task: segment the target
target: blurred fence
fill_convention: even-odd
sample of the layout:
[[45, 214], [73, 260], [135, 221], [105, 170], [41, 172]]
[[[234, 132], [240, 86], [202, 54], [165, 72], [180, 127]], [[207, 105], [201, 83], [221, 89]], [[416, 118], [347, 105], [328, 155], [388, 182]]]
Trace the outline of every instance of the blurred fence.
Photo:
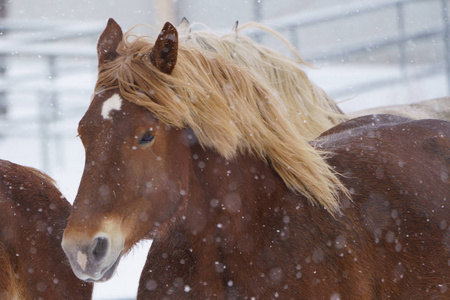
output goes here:
[[[0, 121], [0, 143], [7, 138], [37, 136], [39, 140], [39, 150], [42, 170], [48, 171], [65, 159], [57, 154], [69, 126], [74, 130], [78, 121], [89, 104], [89, 97], [92, 93], [96, 75], [96, 41], [105, 24], [96, 22], [32, 21], [18, 21], [5, 19], [0, 22]], [[307, 60], [317, 62], [346, 62], [365, 61], [370, 63], [370, 57], [389, 49], [389, 55], [394, 56], [398, 71], [395, 76], [361, 84], [353, 88], [352, 92], [373, 89], [405, 82], [409, 80], [431, 76], [439, 73], [446, 77], [448, 92], [450, 91], [450, 56], [448, 6], [448, 0], [381, 0], [373, 4], [367, 5], [362, 2], [315, 12], [298, 14], [270, 20], [260, 20], [288, 37]], [[383, 11], [388, 11], [395, 24], [384, 36], [378, 38], [353, 40], [340, 45], [326, 48], [308, 47], [308, 31], [315, 27], [326, 26], [334, 27], [335, 22], [345, 22], [354, 18], [364, 19]], [[405, 11], [416, 5], [424, 5], [435, 5], [439, 18], [434, 25], [423, 30], [410, 30], [411, 23], [405, 21]], [[411, 61], [408, 57], [408, 50], [413, 43], [421, 43], [434, 49], [440, 48], [439, 53], [433, 61], [426, 61], [423, 67], [410, 69]], [[344, 88], [328, 91], [335, 97], [349, 96], [349, 91]], [[269, 45], [274, 42], [268, 36], [249, 32], [262, 42]], [[359, 26], [356, 20], [354, 26]]]
[[[20, 21], [5, 19], [0, 24], [0, 31], [2, 35], [0, 42], [0, 64], [3, 64], [3, 75], [0, 79], [0, 105], [3, 109], [3, 115], [0, 115], [0, 141], [10, 138], [21, 137], [27, 139], [38, 137], [39, 143], [38, 149], [31, 149], [39, 152], [40, 168], [48, 172], [55, 166], [64, 162], [64, 158], [60, 151], [56, 150], [62, 148], [62, 142], [68, 131], [64, 121], [79, 119], [89, 103], [89, 98], [93, 91], [92, 87], [95, 81], [96, 67], [96, 51], [95, 44], [98, 36], [106, 25], [96, 22], [87, 22], [79, 23], [59, 21]], [[76, 134], [71, 134], [69, 138], [73, 138]], [[72, 126], [76, 127], [76, 123], [72, 122]]]
[[[307, 61], [332, 63], [353, 62], [362, 57], [366, 58], [373, 57], [375, 53], [391, 48], [390, 53], [394, 58], [398, 67], [398, 76], [375, 81], [367, 82], [353, 88], [353, 92], [360, 92], [405, 82], [409, 80], [431, 76], [441, 72], [446, 77], [447, 91], [450, 95], [450, 37], [449, 0], [381, 0], [368, 5], [363, 2], [358, 2], [337, 8], [331, 7], [305, 15], [298, 14], [271, 20], [261, 20], [266, 24], [284, 34], [299, 51]], [[343, 42], [342, 46], [332, 45], [325, 49], [318, 47], [311, 48], [306, 46], [312, 37], [307, 35], [302, 37], [301, 33], [315, 26], [327, 26], [331, 28], [340, 22], [344, 21], [352, 25], [346, 27], [340, 25], [340, 29], [346, 30], [350, 27], [359, 27], [365, 18], [370, 19], [373, 15], [381, 13], [389, 14], [393, 26], [389, 31], [370, 39], [347, 39], [352, 41], [348, 43]], [[408, 58], [408, 48], [414, 48], [414, 43], [425, 43], [427, 47], [433, 47], [440, 48], [441, 56], [434, 62], [426, 61], [425, 68], [414, 68], [419, 70], [408, 71], [408, 66], [414, 65], [414, 58]], [[434, 6], [436, 18], [431, 25], [421, 28], [410, 19], [407, 23], [406, 16], [407, 9], [415, 8], [420, 9], [420, 5]], [[341, 89], [332, 92], [334, 97], [340, 97], [349, 95], [346, 89]], [[254, 31], [253, 35], [263, 42], [266, 34]], [[379, 23], [385, 22], [387, 18], [379, 20]], [[419, 28], [411, 31], [412, 26]], [[256, 11], [254, 15], [260, 15]], [[377, 26], [375, 21], [372, 25]], [[427, 59], [422, 57], [422, 61]]]

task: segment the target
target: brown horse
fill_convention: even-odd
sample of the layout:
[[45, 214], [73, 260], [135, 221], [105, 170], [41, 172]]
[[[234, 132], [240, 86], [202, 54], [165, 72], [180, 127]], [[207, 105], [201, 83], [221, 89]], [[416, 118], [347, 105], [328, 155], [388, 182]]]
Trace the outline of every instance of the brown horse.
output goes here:
[[167, 22], [155, 42], [123, 34], [118, 24], [110, 20], [98, 43], [99, 73], [95, 97], [79, 125], [79, 133], [86, 150], [85, 170], [62, 243], [74, 271], [79, 278], [90, 281], [107, 280], [113, 273], [122, 255], [141, 239], [155, 238], [140, 280], [138, 298], [147, 299], [229, 299], [312, 299], [386, 299], [449, 299], [450, 291], [448, 197], [450, 193], [450, 124], [444, 121], [432, 120], [413, 121], [405, 118], [385, 115], [364, 117], [346, 122], [331, 129], [311, 144], [294, 128], [281, 100], [250, 73], [222, 59], [179, 44], [176, 29]]
[[24, 167], [4, 160], [0, 160], [0, 300], [21, 299], [91, 299], [93, 285], [80, 280], [74, 275], [60, 246], [63, 231], [70, 213], [71, 206], [58, 190], [51, 179], [44, 174], [34, 169]]

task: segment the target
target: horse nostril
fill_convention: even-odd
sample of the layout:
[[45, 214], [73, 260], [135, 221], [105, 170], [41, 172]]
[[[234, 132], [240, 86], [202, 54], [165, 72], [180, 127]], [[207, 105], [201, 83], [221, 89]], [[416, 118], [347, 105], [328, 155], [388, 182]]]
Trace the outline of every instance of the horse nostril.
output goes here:
[[92, 249], [92, 255], [94, 260], [97, 261], [101, 261], [106, 255], [108, 251], [109, 240], [107, 238], [103, 237], [96, 237], [94, 241], [94, 245]]

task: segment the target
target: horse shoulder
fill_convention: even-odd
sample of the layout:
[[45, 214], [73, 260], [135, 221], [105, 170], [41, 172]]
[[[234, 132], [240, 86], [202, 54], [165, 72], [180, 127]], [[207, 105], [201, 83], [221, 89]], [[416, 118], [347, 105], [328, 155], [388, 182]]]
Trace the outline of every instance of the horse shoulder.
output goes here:
[[[358, 208], [371, 230], [376, 230], [377, 224], [386, 224], [392, 221], [392, 215], [396, 216], [402, 213], [408, 214], [408, 220], [419, 225], [423, 221], [433, 223], [435, 228], [439, 228], [448, 217], [449, 211], [446, 201], [450, 192], [449, 176], [450, 170], [450, 122], [438, 120], [410, 120], [406, 119], [393, 122], [388, 118], [384, 122], [372, 123], [373, 117], [363, 117], [353, 121], [353, 125], [359, 122], [360, 127], [349, 124], [343, 124], [341, 131], [337, 128], [331, 129], [331, 133], [323, 135], [317, 142], [316, 147], [329, 153], [328, 163], [340, 174], [343, 182], [352, 194], [353, 202]], [[442, 231], [437, 230], [434, 236], [438, 237], [442, 235]], [[421, 227], [416, 230], [422, 231]]]
[[[450, 191], [449, 177], [450, 163], [450, 123], [439, 120], [415, 120], [392, 118], [388, 116], [366, 116], [337, 126], [321, 136], [316, 142], [316, 148], [329, 152], [328, 163], [341, 175], [341, 179], [352, 195], [352, 202], [342, 202], [343, 208], [342, 213], [351, 224], [351, 228], [357, 228], [359, 244], [366, 248], [364, 265], [374, 282], [373, 289], [383, 298], [388, 290], [416, 298], [421, 290], [429, 289], [429, 295], [440, 292], [437, 286], [448, 274], [446, 252], [448, 255], [447, 230], [448, 216], [450, 212], [446, 202]], [[414, 289], [401, 288], [401, 284], [418, 287]], [[380, 256], [384, 259], [374, 259]]]
[[436, 193], [446, 193], [450, 188], [448, 183], [450, 164], [450, 122], [438, 120], [412, 120], [395, 116], [381, 115], [373, 115], [355, 119], [331, 129], [319, 137], [315, 144], [317, 148], [330, 153], [329, 163], [343, 176], [344, 180], [357, 182], [349, 178], [357, 178], [369, 181], [375, 181], [379, 184], [396, 182], [400, 189], [420, 189], [429, 194]]

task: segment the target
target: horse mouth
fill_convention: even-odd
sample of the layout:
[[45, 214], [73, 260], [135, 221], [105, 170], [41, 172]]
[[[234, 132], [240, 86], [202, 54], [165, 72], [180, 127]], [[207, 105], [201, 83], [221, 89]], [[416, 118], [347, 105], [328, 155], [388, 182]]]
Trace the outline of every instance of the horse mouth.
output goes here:
[[104, 274], [100, 277], [101, 278], [95, 279], [90, 278], [84, 279], [84, 281], [89, 282], [104, 282], [109, 280], [114, 274], [121, 259], [121, 255], [119, 255], [119, 256], [115, 262], [110, 266], [105, 268], [100, 272]]

